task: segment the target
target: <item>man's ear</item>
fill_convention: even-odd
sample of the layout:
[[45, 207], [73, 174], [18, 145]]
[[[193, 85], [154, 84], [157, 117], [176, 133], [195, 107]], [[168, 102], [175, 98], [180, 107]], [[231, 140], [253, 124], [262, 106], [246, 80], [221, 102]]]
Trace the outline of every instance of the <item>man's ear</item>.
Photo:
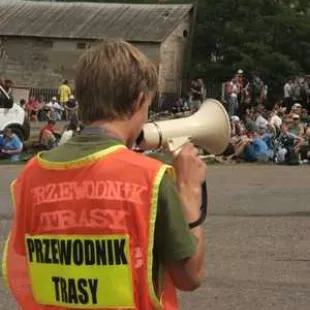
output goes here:
[[140, 92], [137, 98], [134, 103], [133, 108], [133, 113], [135, 113], [141, 109], [146, 100], [146, 96], [144, 92]]

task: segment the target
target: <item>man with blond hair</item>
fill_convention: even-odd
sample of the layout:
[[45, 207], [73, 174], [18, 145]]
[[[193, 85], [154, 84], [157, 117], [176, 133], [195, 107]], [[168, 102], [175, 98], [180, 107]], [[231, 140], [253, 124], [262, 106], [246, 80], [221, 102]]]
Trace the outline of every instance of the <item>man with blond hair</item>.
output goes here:
[[131, 147], [139, 135], [148, 116], [148, 110], [156, 93], [158, 81], [156, 68], [147, 57], [130, 44], [118, 39], [110, 39], [84, 53], [77, 64], [76, 89], [82, 120], [86, 126], [84, 131], [56, 149], [40, 154], [30, 162], [12, 186], [16, 211], [11, 236], [6, 250], [5, 268], [9, 286], [22, 309], [68, 309], [72, 308], [103, 309], [178, 309], [176, 294], [176, 289], [191, 291], [200, 286], [203, 280], [203, 227], [190, 225], [200, 217], [201, 187], [206, 177], [206, 166], [198, 157], [198, 152], [191, 143], [186, 144], [174, 161], [173, 167], [154, 159], [132, 151]]

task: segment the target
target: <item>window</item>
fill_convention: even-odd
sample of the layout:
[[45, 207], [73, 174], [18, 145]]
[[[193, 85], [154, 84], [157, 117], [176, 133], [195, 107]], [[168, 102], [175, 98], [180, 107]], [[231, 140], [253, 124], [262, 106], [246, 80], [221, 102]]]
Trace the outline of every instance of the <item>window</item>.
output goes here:
[[42, 42], [44, 47], [49, 48], [53, 48], [53, 44], [54, 45], [52, 40], [50, 40], [44, 39]]
[[87, 45], [87, 44], [83, 42], [80, 42], [76, 44], [77, 49], [86, 49]]
[[184, 30], [183, 33], [183, 37], [186, 38], [188, 37], [188, 30]]

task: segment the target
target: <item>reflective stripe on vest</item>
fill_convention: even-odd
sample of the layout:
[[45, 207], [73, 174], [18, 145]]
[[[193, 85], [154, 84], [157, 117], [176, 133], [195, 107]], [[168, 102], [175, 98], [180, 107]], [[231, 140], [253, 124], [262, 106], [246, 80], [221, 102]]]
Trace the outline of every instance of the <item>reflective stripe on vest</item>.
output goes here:
[[[13, 185], [16, 210], [24, 218], [15, 219], [7, 246], [3, 261], [3, 274], [7, 276], [7, 284], [22, 309], [33, 310], [72, 308], [89, 309], [177, 309], [176, 293], [172, 282], [166, 274], [165, 290], [158, 297], [155, 291], [152, 277], [154, 233], [157, 209], [159, 185], [166, 171], [174, 173], [172, 168], [139, 154], [134, 153], [119, 145], [73, 162], [53, 163], [38, 158], [33, 160], [26, 166], [25, 171]], [[106, 166], [120, 167], [107, 172]], [[32, 174], [26, 174], [30, 169]], [[57, 174], [54, 182], [52, 178]]]

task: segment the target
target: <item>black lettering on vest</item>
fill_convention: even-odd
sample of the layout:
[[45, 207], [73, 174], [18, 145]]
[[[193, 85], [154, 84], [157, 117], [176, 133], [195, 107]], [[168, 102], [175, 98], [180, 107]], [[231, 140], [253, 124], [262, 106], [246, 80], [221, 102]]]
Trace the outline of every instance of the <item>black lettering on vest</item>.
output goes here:
[[50, 256], [50, 240], [46, 239], [44, 239], [42, 240], [44, 247], [44, 259], [43, 263], [50, 264], [52, 263], [52, 260]]
[[107, 240], [107, 249], [108, 259], [109, 265], [114, 265], [113, 249], [113, 240]]
[[67, 291], [66, 280], [62, 278], [60, 278], [61, 293], [62, 297], [62, 302], [66, 302], [67, 304], [68, 300], [68, 296]]
[[119, 240], [114, 240], [114, 245], [115, 263], [117, 265], [126, 265], [128, 264], [125, 253], [125, 247], [126, 241], [125, 239], [121, 239]]
[[51, 246], [52, 260], [54, 264], [59, 264], [58, 253], [58, 240], [54, 239], [52, 239], [51, 242]]
[[87, 285], [87, 280], [85, 279], [79, 279], [77, 285], [78, 285], [78, 289], [80, 293], [78, 297], [81, 304], [88, 304], [89, 300], [89, 298], [88, 293], [86, 289]]
[[27, 241], [28, 252], [29, 258], [29, 262], [33, 262], [33, 254], [35, 251], [35, 246], [33, 240], [28, 238]]
[[88, 265], [94, 265], [95, 263], [95, 253], [94, 242], [91, 240], [85, 240], [84, 244], [85, 250], [84, 248], [85, 256], [85, 264]]
[[58, 277], [53, 277], [51, 278], [54, 283], [55, 299], [55, 300], [59, 302], [60, 300], [59, 288], [59, 284], [60, 278]]
[[106, 245], [105, 240], [100, 240], [102, 241], [96, 240], [96, 247], [97, 261], [97, 265], [105, 265], [107, 264], [106, 253]]
[[75, 279], [69, 278], [68, 281], [68, 303], [72, 303], [76, 304], [78, 303], [78, 299], [77, 290], [75, 283]]
[[72, 245], [72, 241], [70, 240], [60, 240], [59, 242], [58, 240], [59, 258], [60, 264], [71, 265], [71, 257], [72, 257], [71, 253]]
[[34, 239], [36, 255], [36, 262], [38, 263], [42, 263], [44, 262], [43, 257], [42, 245], [41, 240], [37, 239]]
[[97, 304], [97, 294], [98, 284], [98, 280], [96, 279], [88, 279], [88, 280], [90, 291], [92, 295], [92, 302], [93, 304]]
[[83, 245], [81, 241], [82, 240], [75, 240], [73, 244], [73, 253], [72, 251], [73, 256], [73, 260], [74, 264], [78, 265], [82, 265], [83, 263]]

